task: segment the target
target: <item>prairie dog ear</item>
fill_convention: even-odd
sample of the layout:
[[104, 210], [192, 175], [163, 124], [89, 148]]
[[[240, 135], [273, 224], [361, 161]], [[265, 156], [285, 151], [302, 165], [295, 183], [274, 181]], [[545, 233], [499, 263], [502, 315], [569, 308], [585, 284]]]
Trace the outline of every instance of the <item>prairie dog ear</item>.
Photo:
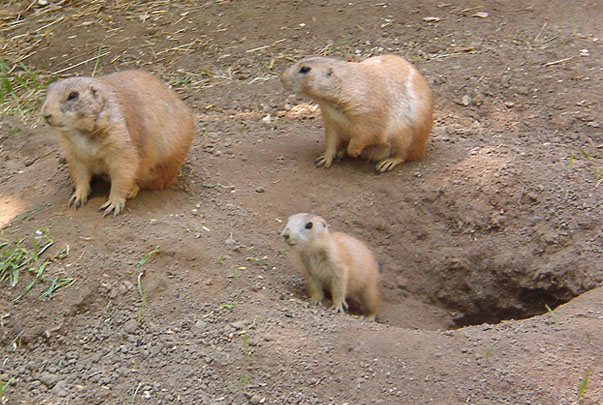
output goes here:
[[333, 73], [333, 68], [331, 67], [330, 66], [327, 70], [326, 75], [327, 77], [331, 77]]
[[98, 99], [98, 90], [94, 87], [96, 86], [92, 85], [90, 87], [90, 91], [92, 96], [95, 100]]

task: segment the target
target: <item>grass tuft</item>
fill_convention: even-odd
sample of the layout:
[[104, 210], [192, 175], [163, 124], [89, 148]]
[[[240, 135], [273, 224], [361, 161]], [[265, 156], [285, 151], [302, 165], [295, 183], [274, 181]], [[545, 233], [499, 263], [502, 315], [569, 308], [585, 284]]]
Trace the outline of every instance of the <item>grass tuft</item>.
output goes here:
[[[38, 236], [33, 239], [33, 246], [31, 250], [26, 249], [23, 243], [25, 239], [16, 239], [13, 244], [9, 243], [6, 239], [0, 240], [0, 283], [7, 281], [9, 288], [16, 287], [19, 281], [22, 270], [26, 270], [33, 274], [34, 278], [24, 289], [20, 295], [13, 299], [14, 302], [18, 301], [30, 291], [38, 281], [46, 281], [45, 270], [52, 260], [61, 259], [65, 258], [69, 252], [68, 246], [64, 248], [52, 258], [41, 259], [41, 255], [54, 244], [54, 240], [50, 235], [48, 229], [39, 229], [35, 232]], [[48, 296], [58, 289], [72, 282], [73, 278], [66, 278], [58, 277], [53, 280], [51, 287], [39, 297], [43, 298]]]
[[0, 58], [0, 112], [12, 115], [20, 115], [23, 120], [33, 112], [39, 109], [42, 99], [42, 94], [46, 87], [56, 79], [48, 81], [43, 81], [40, 77], [39, 72], [33, 71], [21, 62], [11, 69], [4, 60]]

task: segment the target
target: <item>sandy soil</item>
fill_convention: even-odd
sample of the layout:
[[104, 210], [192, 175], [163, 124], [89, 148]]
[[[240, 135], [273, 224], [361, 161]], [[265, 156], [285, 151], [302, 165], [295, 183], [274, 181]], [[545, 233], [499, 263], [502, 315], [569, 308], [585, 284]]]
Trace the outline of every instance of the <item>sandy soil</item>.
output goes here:
[[[0, 14], [0, 58], [18, 75], [31, 68], [43, 80], [72, 75], [104, 74], [130, 68], [147, 69], [171, 85], [195, 111], [197, 135], [178, 182], [165, 192], [141, 192], [119, 217], [103, 219], [97, 209], [108, 196], [108, 184], [97, 182], [87, 205], [77, 211], [66, 207], [73, 186], [55, 134], [32, 113], [4, 113], [0, 125], [0, 236], [13, 246], [16, 238], [31, 252], [35, 240], [45, 242], [44, 229], [55, 243], [39, 257], [51, 263], [27, 295], [15, 301], [35, 276], [24, 267], [14, 288], [4, 279], [0, 288], [0, 380], [9, 382], [1, 401], [8, 404], [281, 403], [319, 404], [478, 403], [594, 404], [603, 402], [603, 232], [601, 99], [602, 89], [602, 2], [496, 1], [464, 2], [274, 1], [51, 1], [45, 7], [29, 1], [9, 1]], [[375, 177], [372, 163], [347, 159], [326, 170], [312, 167], [324, 146], [324, 130], [315, 105], [285, 92], [278, 79], [279, 73], [301, 57], [318, 54], [359, 59], [394, 52], [413, 62], [431, 84], [436, 101], [435, 126], [425, 158]], [[301, 273], [279, 235], [288, 215], [310, 211], [321, 214], [335, 230], [347, 232], [368, 243], [381, 265], [382, 310], [376, 322], [310, 305]], [[57, 277], [73, 278], [73, 282], [39, 299]], [[142, 312], [138, 281], [147, 297]]]

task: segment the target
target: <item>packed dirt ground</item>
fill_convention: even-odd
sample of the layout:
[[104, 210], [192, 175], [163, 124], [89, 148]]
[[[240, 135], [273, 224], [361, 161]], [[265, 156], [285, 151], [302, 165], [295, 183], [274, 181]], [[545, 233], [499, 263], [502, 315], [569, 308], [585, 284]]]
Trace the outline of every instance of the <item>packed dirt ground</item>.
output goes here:
[[[0, 236], [5, 241], [3, 261], [20, 243], [29, 253], [49, 247], [21, 269], [18, 282], [11, 288], [8, 277], [0, 285], [0, 389], [5, 387], [0, 404], [283, 403], [319, 404], [476, 403], [594, 404], [603, 402], [603, 238], [601, 97], [603, 4], [599, 1], [463, 1], [459, 2], [351, 1], [23, 1], [5, 0], [0, 13], [0, 51], [3, 99], [0, 127]], [[73, 185], [56, 135], [36, 114], [50, 79], [75, 75], [99, 75], [132, 68], [149, 70], [171, 85], [196, 114], [196, 138], [176, 184], [164, 192], [143, 192], [127, 203], [124, 214], [103, 219], [97, 208], [107, 199], [109, 184], [97, 182], [87, 205], [77, 211], [66, 207]], [[312, 167], [324, 146], [324, 129], [315, 104], [284, 91], [277, 75], [301, 57], [318, 54], [355, 60], [389, 53], [405, 56], [426, 76], [435, 96], [435, 125], [424, 160], [404, 164], [387, 174], [373, 175], [373, 163], [347, 159], [326, 170]], [[376, 322], [310, 305], [301, 273], [279, 234], [290, 214], [312, 211], [325, 217], [332, 229], [347, 232], [368, 243], [380, 263], [382, 308]]]

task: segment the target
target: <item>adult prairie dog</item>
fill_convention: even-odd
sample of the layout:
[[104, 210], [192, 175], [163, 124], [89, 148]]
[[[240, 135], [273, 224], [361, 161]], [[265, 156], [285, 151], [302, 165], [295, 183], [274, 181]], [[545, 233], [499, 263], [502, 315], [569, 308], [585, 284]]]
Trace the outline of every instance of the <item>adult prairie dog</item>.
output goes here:
[[46, 122], [58, 132], [75, 186], [75, 191], [67, 204], [76, 208], [86, 204], [91, 189], [90, 182], [93, 176], [107, 175], [111, 180], [109, 200], [98, 209], [104, 209], [103, 217], [111, 212], [116, 215], [123, 211], [126, 199], [135, 197], [140, 189], [165, 189], [174, 181], [188, 153], [194, 133], [194, 122], [191, 110], [178, 97], [174, 92], [153, 75], [143, 71], [125, 71], [101, 77], [74, 77], [58, 81], [50, 85], [41, 112]]
[[315, 165], [329, 168], [334, 160], [338, 160], [347, 155], [354, 158], [359, 156], [378, 162], [374, 172], [382, 173], [390, 170], [402, 162], [420, 159], [424, 154], [433, 123], [433, 105], [431, 91], [424, 77], [406, 60], [396, 55], [385, 55], [366, 59], [359, 63], [324, 57], [312, 57], [304, 59], [285, 70], [280, 78], [285, 88], [298, 94], [308, 96], [319, 104], [326, 133], [326, 152], [315, 160]]
[[297, 253], [302, 265], [302, 271], [307, 283], [308, 292], [313, 303], [320, 303], [325, 299], [324, 291], [330, 291], [333, 306], [338, 313], [348, 306], [345, 298], [351, 297], [357, 300], [366, 314], [373, 319], [376, 314], [380, 303], [378, 288], [379, 273], [377, 264], [372, 254], [365, 244], [346, 234], [338, 232], [330, 233], [326, 221], [319, 216], [305, 213], [299, 213], [289, 217], [287, 224], [281, 234], [285, 240]]

